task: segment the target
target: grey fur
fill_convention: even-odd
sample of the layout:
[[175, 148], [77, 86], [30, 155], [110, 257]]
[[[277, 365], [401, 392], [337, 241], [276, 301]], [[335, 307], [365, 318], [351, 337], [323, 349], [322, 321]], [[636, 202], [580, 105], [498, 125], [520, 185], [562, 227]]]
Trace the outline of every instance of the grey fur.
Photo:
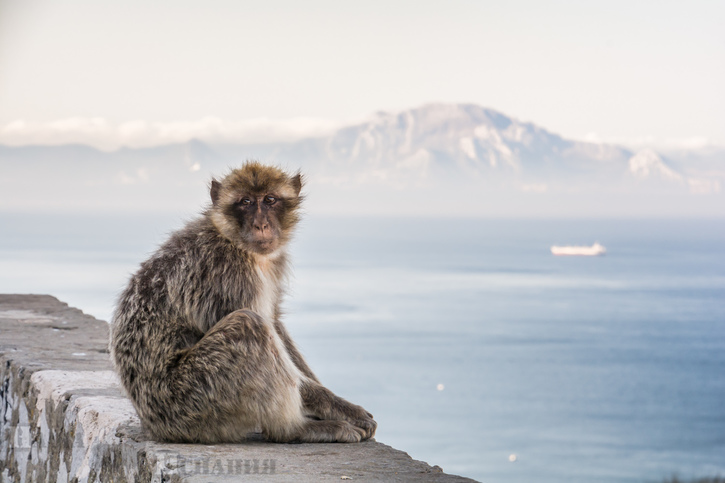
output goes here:
[[280, 318], [280, 303], [286, 282], [288, 259], [285, 249], [297, 220], [302, 176], [291, 176], [276, 168], [249, 162], [220, 181], [212, 181], [212, 206], [199, 218], [175, 233], [140, 268], [121, 295], [113, 317], [110, 346], [114, 365], [145, 427], [159, 440], [174, 442], [220, 443], [242, 441], [259, 426], [269, 440], [279, 442], [356, 442], [373, 437], [377, 424], [366, 410], [339, 397], [320, 384], [293, 343]]

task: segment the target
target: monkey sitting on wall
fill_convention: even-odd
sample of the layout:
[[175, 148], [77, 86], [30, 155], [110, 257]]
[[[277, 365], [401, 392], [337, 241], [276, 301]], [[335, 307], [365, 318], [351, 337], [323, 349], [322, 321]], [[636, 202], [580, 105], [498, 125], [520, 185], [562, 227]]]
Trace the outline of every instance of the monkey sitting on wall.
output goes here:
[[322, 386], [295, 346], [280, 319], [280, 304], [287, 273], [287, 244], [299, 216], [301, 175], [291, 176], [278, 169], [250, 161], [221, 180], [211, 182], [211, 207], [199, 218], [173, 234], [150, 259], [144, 262], [120, 297], [113, 317], [110, 347], [115, 368], [144, 425], [156, 439], [169, 442], [212, 443], [239, 442], [260, 426], [267, 440], [278, 442], [358, 442], [373, 437], [377, 424], [369, 412], [341, 398]]

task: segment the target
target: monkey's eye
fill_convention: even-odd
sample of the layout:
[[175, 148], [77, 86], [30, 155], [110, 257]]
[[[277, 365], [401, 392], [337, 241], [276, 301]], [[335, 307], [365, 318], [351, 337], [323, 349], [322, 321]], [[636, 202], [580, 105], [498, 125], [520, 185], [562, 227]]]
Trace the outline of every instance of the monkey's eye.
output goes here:
[[251, 205], [252, 201], [250, 198], [246, 197], [245, 197], [241, 199], [240, 204], [245, 206], [250, 205]]
[[270, 195], [266, 195], [264, 199], [264, 202], [269, 205], [273, 205], [277, 200], [274, 196]]

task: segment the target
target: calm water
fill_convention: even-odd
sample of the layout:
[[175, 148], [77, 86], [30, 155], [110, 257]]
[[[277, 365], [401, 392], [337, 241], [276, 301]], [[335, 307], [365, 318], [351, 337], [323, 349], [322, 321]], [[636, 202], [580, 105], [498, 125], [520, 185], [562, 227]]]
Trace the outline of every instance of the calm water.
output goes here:
[[[357, 220], [313, 219], [305, 221], [294, 243], [295, 275], [286, 305], [286, 322], [318, 376], [337, 393], [368, 408], [379, 422], [378, 439], [451, 472], [489, 482], [640, 482], [661, 480], [676, 473], [683, 477], [725, 475], [725, 221], [645, 221]], [[0, 292], [50, 293], [100, 318], [109, 319], [115, 297], [132, 271], [181, 220], [175, 217], [128, 217], [104, 218], [41, 217], [23, 218], [3, 214], [0, 218]], [[608, 248], [607, 257], [561, 258], [549, 255], [550, 244], [590, 244], [598, 240]]]

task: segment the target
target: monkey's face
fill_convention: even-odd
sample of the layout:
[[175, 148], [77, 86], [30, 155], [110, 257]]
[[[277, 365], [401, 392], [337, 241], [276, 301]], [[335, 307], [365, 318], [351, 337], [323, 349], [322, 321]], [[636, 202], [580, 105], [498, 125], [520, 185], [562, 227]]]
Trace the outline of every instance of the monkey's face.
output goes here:
[[280, 215], [284, 208], [284, 202], [278, 194], [272, 192], [263, 194], [242, 194], [239, 200], [233, 206], [232, 212], [239, 225], [241, 236], [248, 250], [261, 254], [268, 254], [273, 252], [280, 246], [281, 238]]
[[222, 235], [245, 250], [266, 255], [274, 252], [289, 240], [292, 230], [298, 219], [297, 211], [300, 203], [301, 175], [290, 176], [276, 168], [262, 165], [255, 162], [249, 162], [239, 169], [232, 171], [221, 183], [213, 179], [210, 192], [213, 204], [210, 214], [212, 221]]

